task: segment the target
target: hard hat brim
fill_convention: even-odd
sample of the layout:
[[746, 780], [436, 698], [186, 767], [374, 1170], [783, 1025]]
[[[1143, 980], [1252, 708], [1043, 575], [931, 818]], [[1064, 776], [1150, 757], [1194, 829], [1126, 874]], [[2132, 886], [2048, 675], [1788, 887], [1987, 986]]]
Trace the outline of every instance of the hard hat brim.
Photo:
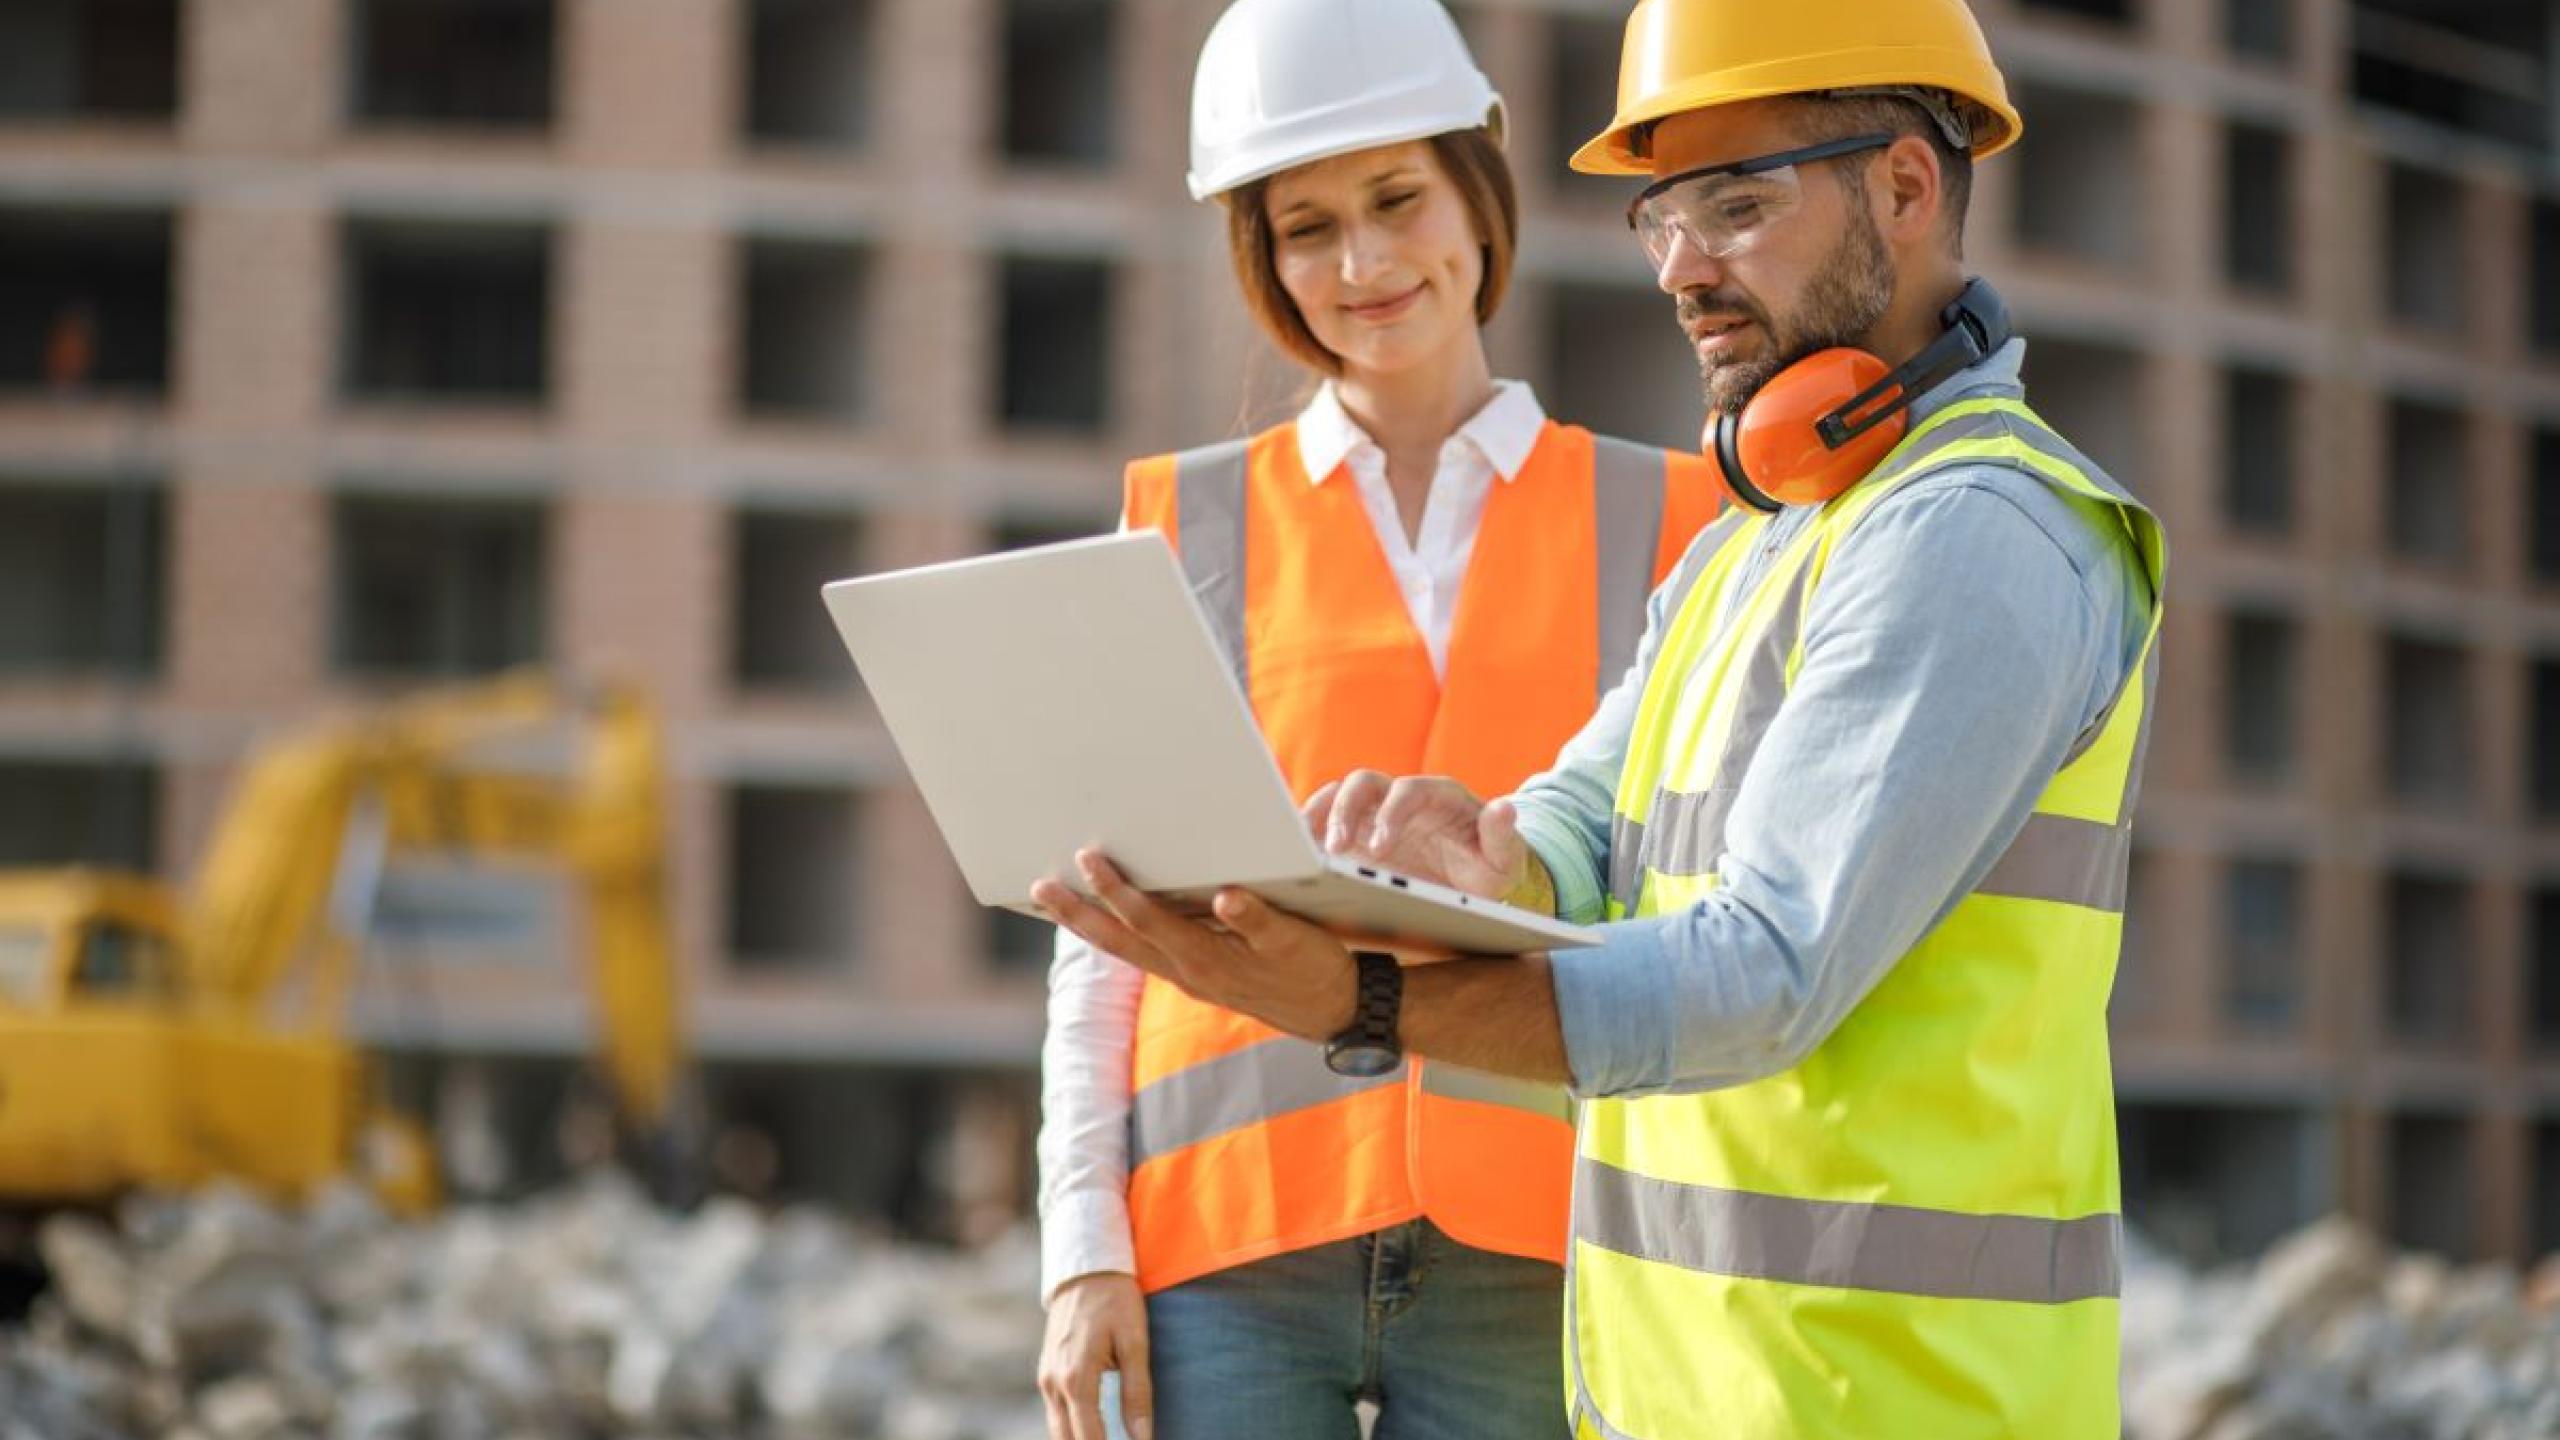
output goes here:
[[1410, 125], [1382, 127], [1375, 132], [1345, 133], [1332, 142], [1290, 148], [1253, 163], [1233, 167], [1228, 171], [1204, 177], [1195, 172], [1186, 172], [1186, 184], [1193, 201], [1204, 201], [1303, 165], [1367, 150], [1481, 128], [1494, 129], [1497, 145], [1502, 142], [1506, 113], [1502, 102], [1496, 94], [1481, 119], [1452, 124], [1446, 116], [1426, 117]]

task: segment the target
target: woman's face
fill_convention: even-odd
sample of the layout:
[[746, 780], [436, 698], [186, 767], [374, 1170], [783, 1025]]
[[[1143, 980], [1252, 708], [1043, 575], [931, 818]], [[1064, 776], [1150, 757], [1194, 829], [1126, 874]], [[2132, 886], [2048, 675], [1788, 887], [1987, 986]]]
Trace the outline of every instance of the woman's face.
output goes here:
[[1427, 141], [1412, 141], [1307, 163], [1274, 177], [1261, 199], [1272, 232], [1275, 273], [1317, 339], [1351, 371], [1392, 372], [1434, 360], [1476, 327], [1475, 302], [1483, 274], [1482, 241], [1459, 191]]

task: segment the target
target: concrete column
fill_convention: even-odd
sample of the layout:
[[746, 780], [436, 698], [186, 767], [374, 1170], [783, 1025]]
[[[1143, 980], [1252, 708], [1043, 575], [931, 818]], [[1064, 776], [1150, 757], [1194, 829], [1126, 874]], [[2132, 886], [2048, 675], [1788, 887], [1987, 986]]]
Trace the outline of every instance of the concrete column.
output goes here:
[[2220, 867], [2216, 854], [2184, 849], [2155, 854], [2148, 877], [2156, 887], [2149, 920], [2153, 927], [2146, 958], [2154, 964], [2148, 996], [2149, 1030], [2191, 1042], [2213, 1034], [2218, 1019], [2220, 942], [2218, 934]]
[[2473, 1259], [2520, 1265], [2532, 1258], [2527, 1254], [2531, 1135], [2520, 1106], [2502, 1099], [2473, 1114], [2472, 1159], [2476, 1181], [2473, 1222], [2477, 1227]]
[[[889, 998], [953, 998], [984, 986], [986, 949], [983, 912], [970, 895], [928, 810], [910, 781], [900, 772], [866, 796], [861, 835], [867, 902], [856, 923], [863, 989]], [[968, 552], [980, 543], [975, 519], [961, 511], [917, 509], [880, 516], [872, 553], [883, 568], [928, 563]]]
[[561, 139], [569, 160], [587, 166], [681, 169], [706, 167], [730, 155], [742, 113], [744, 0], [564, 0], [560, 7]]
[[[2469, 283], [2465, 349], [2475, 357], [2503, 367], [2522, 368], [2530, 364], [2533, 260], [2529, 242], [2534, 198], [2503, 171], [2484, 169], [2465, 175], [2464, 251]], [[2522, 515], [2521, 509], [2494, 512]]]
[[[556, 247], [558, 424], [578, 458], [565, 482], [553, 532], [556, 661], [570, 677], [635, 679], [649, 689], [671, 721], [671, 904], [680, 965], [700, 987], [720, 943], [721, 789], [686, 772], [683, 758], [720, 702], [730, 597], [726, 515], [695, 458], [717, 437], [736, 367], [732, 244], [712, 216], [638, 220], [590, 213], [573, 217]], [[572, 162], [589, 167], [676, 171], [710, 169], [732, 153], [738, 114], [744, 0], [568, 0], [562, 7], [560, 144]]]
[[339, 123], [346, 64], [347, 0], [186, 0], [181, 23], [181, 137], [190, 149], [228, 153], [302, 154], [324, 145]]
[[2387, 1233], [2389, 1223], [2387, 1173], [2388, 1113], [2365, 1096], [2348, 1103], [2340, 1117], [2341, 1209], [2351, 1219], [2377, 1234]]
[[180, 704], [263, 710], [315, 688], [326, 664], [330, 540], [323, 484], [307, 434], [325, 411], [334, 365], [336, 224], [311, 201], [289, 197], [209, 201], [185, 212], [178, 229], [176, 418], [183, 441], [172, 493], [169, 661], [173, 696]]
[[875, 55], [895, 58], [877, 69], [880, 155], [884, 168], [915, 184], [919, 207], [929, 211], [936, 194], [993, 170], [1001, 116], [997, 86], [1001, 59], [1003, 6], [1000, 0], [877, 0]]

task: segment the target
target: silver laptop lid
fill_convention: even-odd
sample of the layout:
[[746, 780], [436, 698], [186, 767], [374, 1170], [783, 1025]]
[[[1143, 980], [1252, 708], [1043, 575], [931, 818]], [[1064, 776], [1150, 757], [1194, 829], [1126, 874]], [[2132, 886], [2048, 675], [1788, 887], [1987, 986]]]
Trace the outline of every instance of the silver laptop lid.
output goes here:
[[1073, 883], [1072, 854], [1085, 844], [1106, 848], [1141, 887], [1157, 891], [1291, 879], [1317, 872], [1324, 864], [1163, 536], [1147, 530], [836, 582], [823, 587], [826, 604], [894, 741], [980, 903], [1026, 909], [1032, 881], [1052, 874]]

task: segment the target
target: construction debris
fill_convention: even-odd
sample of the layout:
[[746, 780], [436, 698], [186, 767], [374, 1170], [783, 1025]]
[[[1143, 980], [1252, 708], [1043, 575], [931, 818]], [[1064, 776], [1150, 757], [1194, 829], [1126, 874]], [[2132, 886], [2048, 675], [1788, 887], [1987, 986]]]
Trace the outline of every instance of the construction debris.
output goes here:
[[2391, 1256], [2349, 1222], [2332, 1218], [2295, 1234], [2252, 1267], [2194, 1275], [2132, 1240], [2123, 1289], [2125, 1423], [2130, 1440], [2551, 1440], [2560, 1434], [2560, 1274], [2545, 1270], [2528, 1289], [2503, 1266], [2458, 1270], [2431, 1256]]
[[[1040, 1334], [1036, 1249], [1022, 1232], [974, 1254], [896, 1243], [807, 1208], [769, 1215], [732, 1199], [681, 1217], [658, 1211], [621, 1180], [600, 1178], [516, 1207], [455, 1210], [424, 1226], [393, 1223], [358, 1190], [338, 1189], [290, 1217], [234, 1190], [128, 1203], [111, 1224], [71, 1214], [49, 1220], [38, 1243], [54, 1284], [22, 1330], [0, 1332], [0, 1440], [531, 1440], [535, 1437], [850, 1437], [854, 1440], [1038, 1440], [1045, 1432], [1031, 1380]], [[2124, 1310], [2126, 1422], [2129, 1440], [2545, 1440], [2560, 1436], [2560, 1267], [2523, 1286], [2511, 1271], [2389, 1255], [2346, 1222], [2328, 1221], [2293, 1236], [2255, 1266], [2196, 1275], [2131, 1240]]]
[[881, 1440], [1039, 1440], [1045, 1430], [1030, 1380], [1041, 1335], [1035, 1247], [1021, 1234], [971, 1255], [890, 1242], [811, 1209], [767, 1215], [738, 1201], [716, 1201], [690, 1217], [657, 1212], [629, 1184], [602, 1178], [518, 1207], [456, 1210], [427, 1225], [400, 1226], [354, 1189], [331, 1191], [302, 1216], [283, 1215], [238, 1190], [127, 1204], [114, 1226], [68, 1214], [46, 1222], [38, 1244], [54, 1285], [21, 1330], [0, 1332], [0, 1440], [292, 1440], [498, 1440], [597, 1436], [877, 1437]]

